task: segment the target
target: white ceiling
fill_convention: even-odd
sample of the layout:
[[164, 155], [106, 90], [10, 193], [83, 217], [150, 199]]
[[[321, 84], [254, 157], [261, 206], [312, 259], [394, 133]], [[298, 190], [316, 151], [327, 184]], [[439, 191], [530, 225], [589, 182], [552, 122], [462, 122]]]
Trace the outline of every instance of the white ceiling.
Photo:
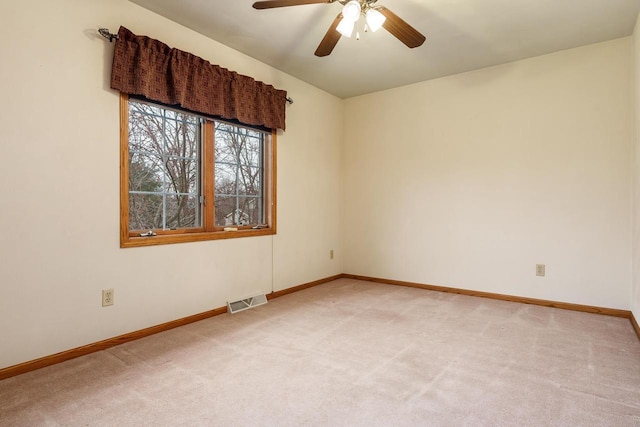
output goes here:
[[329, 57], [315, 57], [314, 51], [342, 7], [339, 3], [306, 5], [262, 10], [252, 9], [253, 0], [131, 0], [131, 1], [339, 97], [346, 98], [435, 78], [631, 35], [640, 9], [640, 0], [378, 0], [377, 5], [385, 6], [426, 36], [426, 43], [411, 50], [384, 30], [362, 34], [360, 40], [342, 37]]

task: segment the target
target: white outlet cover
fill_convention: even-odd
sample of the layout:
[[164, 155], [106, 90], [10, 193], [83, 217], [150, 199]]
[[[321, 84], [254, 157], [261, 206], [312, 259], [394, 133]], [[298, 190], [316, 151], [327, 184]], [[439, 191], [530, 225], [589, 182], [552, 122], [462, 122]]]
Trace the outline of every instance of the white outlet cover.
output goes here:
[[114, 304], [114, 290], [112, 289], [105, 289], [107, 290], [102, 290], [102, 307], [111, 306]]

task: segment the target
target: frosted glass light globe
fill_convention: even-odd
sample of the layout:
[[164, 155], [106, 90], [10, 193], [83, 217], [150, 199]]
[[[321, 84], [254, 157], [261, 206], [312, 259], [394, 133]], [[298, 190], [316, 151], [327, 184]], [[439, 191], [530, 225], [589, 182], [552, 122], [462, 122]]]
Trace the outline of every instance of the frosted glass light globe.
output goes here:
[[355, 22], [359, 19], [361, 12], [361, 8], [360, 3], [356, 0], [351, 0], [343, 7], [342, 14], [344, 19], [351, 22]]
[[376, 31], [382, 26], [386, 19], [387, 18], [378, 11], [373, 9], [369, 9], [366, 13], [366, 20], [368, 25], [372, 32]]

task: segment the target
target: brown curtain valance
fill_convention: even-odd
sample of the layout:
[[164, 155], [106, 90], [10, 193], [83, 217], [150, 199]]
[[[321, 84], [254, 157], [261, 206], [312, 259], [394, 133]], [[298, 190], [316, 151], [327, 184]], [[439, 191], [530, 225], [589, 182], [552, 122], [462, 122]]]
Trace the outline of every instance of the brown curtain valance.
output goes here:
[[287, 93], [249, 77], [225, 69], [187, 52], [172, 48], [157, 40], [144, 36], [137, 36], [124, 27], [120, 27], [114, 53], [111, 81], [112, 88], [131, 95], [141, 95], [148, 99], [169, 105], [176, 105], [192, 111], [231, 120], [236, 120], [244, 124], [265, 127], [271, 129], [285, 129], [285, 109]]

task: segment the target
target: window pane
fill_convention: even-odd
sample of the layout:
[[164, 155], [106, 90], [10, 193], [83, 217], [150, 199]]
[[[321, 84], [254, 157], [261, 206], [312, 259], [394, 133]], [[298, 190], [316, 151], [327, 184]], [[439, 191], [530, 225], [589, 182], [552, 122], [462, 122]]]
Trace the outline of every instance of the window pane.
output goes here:
[[261, 165], [261, 140], [258, 134], [258, 137], [254, 136], [246, 138], [245, 145], [245, 149], [241, 158], [241, 163], [246, 165], [257, 166]]
[[234, 165], [230, 165], [222, 163], [215, 163], [215, 193], [225, 195], [235, 195], [237, 190], [236, 185], [236, 175], [237, 167]]
[[216, 226], [254, 225], [260, 224], [264, 223], [262, 202], [262, 198], [256, 197], [247, 197], [217, 196], [215, 203]]
[[169, 158], [166, 163], [167, 179], [165, 185], [165, 191], [168, 193], [186, 193], [195, 196], [197, 195], [198, 187], [198, 165], [197, 160]]
[[138, 102], [130, 101], [129, 126], [129, 170], [130, 230], [202, 227], [200, 198], [201, 184], [200, 164], [201, 148], [200, 119], [196, 116]]
[[215, 132], [215, 152], [216, 162], [226, 163], [230, 163], [234, 164], [237, 163], [237, 156], [238, 152], [237, 147], [237, 141], [234, 137], [233, 130], [233, 126], [221, 123], [216, 123]]
[[173, 196], [167, 196], [166, 219], [166, 228], [181, 228], [196, 227], [200, 225], [198, 216], [199, 202], [197, 197], [184, 195], [175, 195]]
[[215, 187], [215, 220], [216, 226], [243, 225], [252, 225], [264, 223], [263, 210], [263, 175], [264, 137], [262, 132], [239, 126], [217, 123], [215, 134], [215, 176], [216, 180]]
[[193, 158], [197, 157], [198, 143], [196, 135], [197, 129], [196, 125], [178, 121], [166, 120], [164, 124], [165, 146], [165, 150], [167, 155], [171, 156]]
[[241, 217], [243, 224], [249, 224], [253, 225], [258, 224], [263, 224], [264, 222], [261, 216], [262, 207], [260, 205], [262, 199], [255, 197], [238, 197], [239, 209], [241, 213]]
[[236, 210], [236, 197], [217, 196], [215, 200], [215, 225], [220, 227], [221, 226], [228, 226], [237, 224], [235, 216]]
[[129, 167], [129, 185], [130, 191], [158, 192], [162, 191], [163, 181], [163, 169], [161, 163], [161, 159], [154, 155], [147, 155], [140, 153], [131, 153]]
[[135, 151], [157, 152], [162, 150], [163, 139], [162, 132], [162, 119], [157, 115], [162, 113], [160, 109], [143, 104], [135, 103], [129, 103], [132, 105], [129, 117], [129, 144], [130, 150]]
[[163, 200], [162, 195], [136, 194], [129, 194], [129, 228], [132, 230], [145, 230], [162, 228]]
[[168, 119], [176, 119], [179, 113], [176, 112], [172, 110], [167, 110], [166, 113], [165, 117]]
[[241, 127], [218, 123], [216, 127], [215, 135], [216, 147], [215, 153], [217, 162], [230, 163], [258, 166], [261, 164], [262, 134], [261, 132]]
[[252, 195], [257, 196], [261, 194], [261, 172], [260, 168], [254, 167], [245, 166], [241, 166], [238, 170], [239, 171], [238, 182], [238, 191], [239, 195]]

